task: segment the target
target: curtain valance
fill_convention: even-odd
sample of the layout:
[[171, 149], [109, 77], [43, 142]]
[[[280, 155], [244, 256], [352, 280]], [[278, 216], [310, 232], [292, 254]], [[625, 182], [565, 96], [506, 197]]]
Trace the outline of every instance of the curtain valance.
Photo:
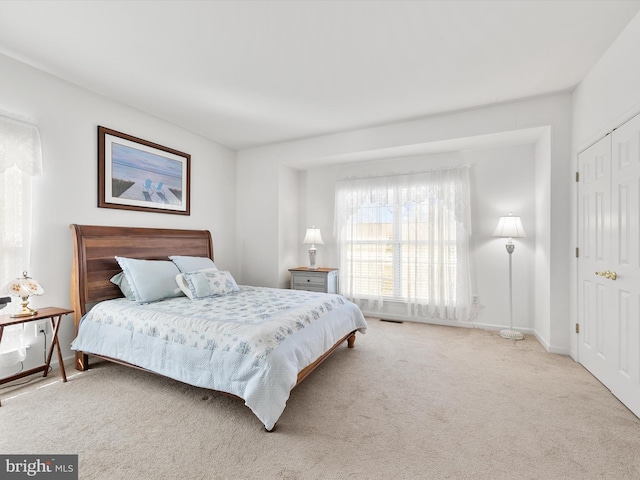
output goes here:
[[453, 212], [456, 222], [465, 229], [468, 235], [472, 233], [471, 223], [469, 189], [469, 165], [463, 165], [458, 167], [415, 173], [391, 175], [339, 180], [336, 183], [336, 191], [343, 195], [343, 201], [338, 204], [337, 217], [335, 221], [335, 225], [344, 225], [352, 214], [365, 204], [379, 204], [384, 205], [389, 202], [388, 194], [392, 191], [398, 191], [393, 187], [401, 186], [403, 194], [402, 204], [413, 203], [417, 204], [430, 199], [438, 199], [449, 211]]
[[15, 164], [22, 171], [31, 176], [41, 174], [43, 170], [42, 153], [40, 136], [38, 128], [33, 125], [17, 120], [2, 116], [0, 116], [0, 173], [4, 172]]

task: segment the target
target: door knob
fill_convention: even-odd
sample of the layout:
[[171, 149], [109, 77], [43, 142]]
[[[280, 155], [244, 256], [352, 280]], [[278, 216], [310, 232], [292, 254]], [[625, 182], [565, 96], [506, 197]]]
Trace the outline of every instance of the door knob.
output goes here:
[[617, 278], [617, 274], [614, 270], [614, 272], [607, 270], [603, 272], [595, 272], [596, 275], [603, 276], [608, 279], [614, 280], [614, 282]]

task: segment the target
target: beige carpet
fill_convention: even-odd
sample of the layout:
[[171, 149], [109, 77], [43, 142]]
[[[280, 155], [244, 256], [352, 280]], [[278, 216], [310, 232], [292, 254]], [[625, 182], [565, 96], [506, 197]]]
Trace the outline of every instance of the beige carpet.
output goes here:
[[293, 392], [275, 433], [265, 433], [259, 421], [240, 400], [189, 386], [140, 371], [106, 363], [71, 378], [67, 384], [57, 382], [19, 396], [3, 391], [0, 413], [0, 449], [1, 453], [79, 454], [79, 478], [84, 479], [454, 479], [640, 479], [640, 421], [583, 368], [566, 357], [547, 354], [531, 336], [520, 342], [500, 339], [495, 332], [406, 323], [396, 324], [370, 320], [369, 333], [358, 336], [355, 349], [341, 348]]

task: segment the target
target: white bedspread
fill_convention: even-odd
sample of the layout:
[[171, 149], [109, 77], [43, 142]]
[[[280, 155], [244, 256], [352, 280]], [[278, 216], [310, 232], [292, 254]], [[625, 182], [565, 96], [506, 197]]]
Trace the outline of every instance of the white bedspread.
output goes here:
[[239, 292], [198, 300], [179, 297], [141, 306], [125, 298], [98, 303], [82, 320], [77, 337], [72, 344], [72, 349], [115, 358], [190, 384], [231, 393], [241, 398], [270, 431], [282, 413], [300, 371], [313, 362], [347, 333], [356, 330], [365, 333], [366, 323], [358, 307], [341, 296], [303, 291], [241, 286]]

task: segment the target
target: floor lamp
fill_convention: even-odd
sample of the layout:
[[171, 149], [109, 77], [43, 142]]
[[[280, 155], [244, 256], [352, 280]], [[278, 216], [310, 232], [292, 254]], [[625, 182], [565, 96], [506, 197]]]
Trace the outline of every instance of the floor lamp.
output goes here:
[[506, 249], [509, 256], [509, 300], [510, 322], [510, 328], [506, 329], [500, 330], [499, 334], [501, 337], [516, 340], [521, 340], [524, 338], [522, 333], [513, 329], [513, 313], [512, 290], [512, 256], [515, 246], [512, 239], [526, 237], [521, 221], [520, 217], [513, 216], [510, 211], [509, 216], [500, 217], [498, 225], [493, 234], [496, 237], [509, 237], [506, 245]]

